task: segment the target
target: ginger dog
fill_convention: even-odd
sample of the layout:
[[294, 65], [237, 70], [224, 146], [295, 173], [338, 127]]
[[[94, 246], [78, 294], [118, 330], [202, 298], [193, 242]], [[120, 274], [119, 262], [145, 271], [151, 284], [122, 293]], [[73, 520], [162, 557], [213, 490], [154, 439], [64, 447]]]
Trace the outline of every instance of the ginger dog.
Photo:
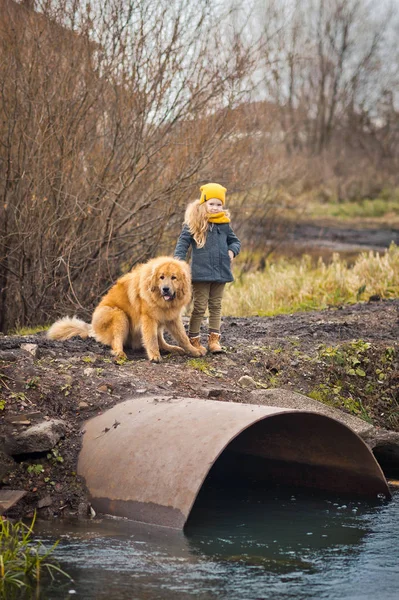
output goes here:
[[[75, 317], [65, 317], [55, 322], [48, 331], [47, 337], [56, 340], [66, 340], [76, 336], [84, 338], [93, 337], [98, 341], [111, 347], [113, 356], [126, 357], [124, 347], [138, 348], [144, 346], [149, 360], [158, 363], [161, 359], [160, 350], [190, 355], [196, 357], [202, 356], [204, 352], [192, 346], [185, 331], [181, 316], [184, 308], [191, 300], [191, 280], [189, 268], [185, 262], [169, 257], [159, 257], [136, 266], [127, 274], [118, 279], [114, 285], [102, 299], [94, 311], [91, 325]], [[179, 346], [170, 345], [164, 340], [163, 333], [164, 328], [179, 342]]]

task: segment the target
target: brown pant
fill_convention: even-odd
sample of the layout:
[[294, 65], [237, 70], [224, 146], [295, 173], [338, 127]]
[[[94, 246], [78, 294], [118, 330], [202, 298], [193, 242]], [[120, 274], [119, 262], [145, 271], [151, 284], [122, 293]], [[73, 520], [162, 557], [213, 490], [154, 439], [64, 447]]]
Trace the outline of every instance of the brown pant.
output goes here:
[[221, 306], [225, 283], [211, 282], [204, 282], [192, 282], [194, 304], [189, 326], [189, 336], [192, 337], [199, 335], [201, 323], [205, 314], [207, 307], [209, 311], [209, 330], [219, 332], [221, 320]]

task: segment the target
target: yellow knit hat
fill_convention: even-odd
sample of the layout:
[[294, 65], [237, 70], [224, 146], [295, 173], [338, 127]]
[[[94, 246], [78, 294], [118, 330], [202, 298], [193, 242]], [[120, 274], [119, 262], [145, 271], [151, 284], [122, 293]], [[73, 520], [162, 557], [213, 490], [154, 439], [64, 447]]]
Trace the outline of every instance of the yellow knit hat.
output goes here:
[[212, 198], [219, 199], [225, 205], [225, 198], [226, 188], [219, 184], [215, 183], [209, 183], [200, 187], [201, 195], [200, 200], [200, 204], [201, 204]]

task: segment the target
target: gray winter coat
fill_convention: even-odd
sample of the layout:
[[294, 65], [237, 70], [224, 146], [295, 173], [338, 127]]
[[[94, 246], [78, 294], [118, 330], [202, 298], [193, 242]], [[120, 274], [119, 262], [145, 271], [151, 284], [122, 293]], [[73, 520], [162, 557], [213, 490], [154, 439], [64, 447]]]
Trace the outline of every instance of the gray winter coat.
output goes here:
[[233, 231], [229, 223], [222, 224], [210, 224], [208, 230], [205, 244], [203, 248], [198, 248], [187, 225], [184, 226], [177, 243], [174, 254], [175, 258], [185, 260], [189, 248], [192, 247], [192, 262], [191, 267], [192, 277], [192, 281], [230, 282], [234, 280], [231, 270], [228, 250], [232, 250], [235, 256], [239, 254], [241, 243]]

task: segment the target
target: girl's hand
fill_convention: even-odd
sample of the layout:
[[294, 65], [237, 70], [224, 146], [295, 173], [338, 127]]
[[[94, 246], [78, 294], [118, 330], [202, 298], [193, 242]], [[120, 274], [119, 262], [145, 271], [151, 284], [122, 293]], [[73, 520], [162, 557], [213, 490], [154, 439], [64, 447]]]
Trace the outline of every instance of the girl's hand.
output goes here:
[[230, 262], [232, 262], [235, 256], [232, 250], [228, 250], [228, 254], [230, 258]]

